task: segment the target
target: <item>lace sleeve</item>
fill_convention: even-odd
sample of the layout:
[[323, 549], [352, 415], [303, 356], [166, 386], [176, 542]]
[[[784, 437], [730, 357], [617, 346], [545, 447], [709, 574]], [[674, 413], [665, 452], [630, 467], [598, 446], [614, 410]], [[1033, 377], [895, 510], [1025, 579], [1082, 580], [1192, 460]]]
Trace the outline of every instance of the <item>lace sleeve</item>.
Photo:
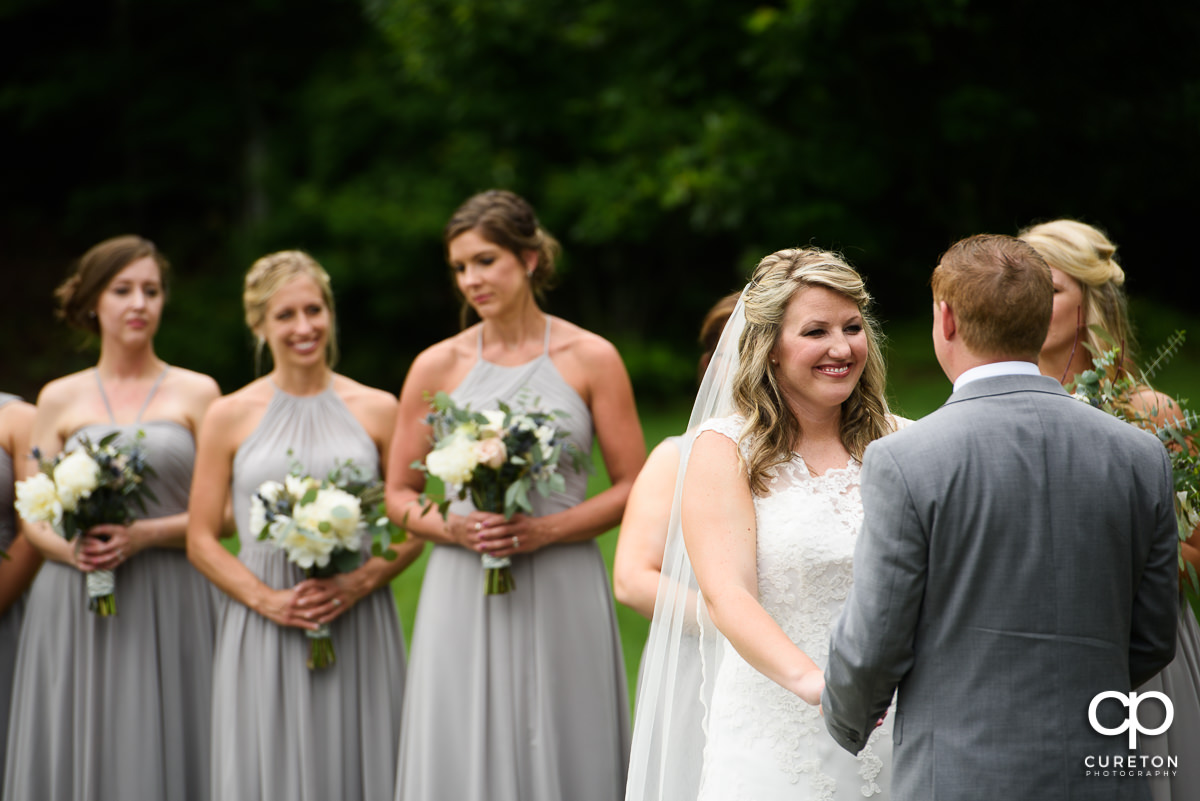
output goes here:
[[703, 432], [711, 430], [724, 436], [738, 444], [745, 421], [739, 414], [725, 417], [713, 418], [701, 424], [696, 433], [697, 438]]

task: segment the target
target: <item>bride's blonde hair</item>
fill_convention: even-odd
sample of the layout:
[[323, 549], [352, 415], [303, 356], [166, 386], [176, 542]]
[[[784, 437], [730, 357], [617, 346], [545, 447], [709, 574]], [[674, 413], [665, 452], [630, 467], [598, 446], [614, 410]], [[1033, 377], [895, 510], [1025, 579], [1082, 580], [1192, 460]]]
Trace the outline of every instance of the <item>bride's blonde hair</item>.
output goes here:
[[871, 298], [860, 275], [837, 254], [814, 248], [782, 250], [763, 258], [744, 294], [745, 327], [739, 341], [739, 363], [732, 390], [734, 408], [747, 420], [739, 439], [746, 443], [745, 465], [752, 493], [763, 495], [767, 490], [766, 472], [792, 459], [792, 448], [802, 429], [788, 406], [770, 364], [770, 354], [777, 341], [787, 305], [796, 292], [809, 287], [825, 287], [855, 302], [862, 317], [867, 343], [867, 357], [863, 372], [849, 398], [842, 403], [840, 431], [842, 442], [855, 459], [860, 461], [868, 443], [892, 431], [885, 394], [886, 371], [877, 324], [869, 313]]

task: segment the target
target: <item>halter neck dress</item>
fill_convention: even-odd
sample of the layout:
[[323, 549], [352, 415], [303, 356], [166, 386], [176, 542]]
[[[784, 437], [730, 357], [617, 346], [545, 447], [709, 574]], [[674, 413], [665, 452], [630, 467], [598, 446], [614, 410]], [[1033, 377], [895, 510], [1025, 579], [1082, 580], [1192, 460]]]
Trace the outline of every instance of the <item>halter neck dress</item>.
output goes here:
[[[361, 600], [330, 624], [337, 659], [333, 666], [312, 672], [306, 665], [310, 643], [302, 629], [278, 625], [241, 604], [229, 599], [221, 615], [215, 658], [212, 730], [212, 798], [226, 801], [285, 799], [292, 801], [351, 801], [392, 797], [405, 669], [404, 643], [391, 587], [386, 585]], [[233, 462], [232, 489], [235, 518], [241, 528], [239, 559], [261, 580], [273, 588], [289, 588], [304, 579], [303, 571], [289, 563], [283, 551], [247, 532], [251, 497], [265, 480], [283, 481], [294, 457], [309, 475], [324, 477], [333, 466], [350, 458], [376, 475], [380, 469], [376, 445], [331, 386], [315, 396], [297, 397], [276, 388], [261, 422], [239, 447]]]
[[[614, 801], [623, 797], [629, 746], [629, 710], [624, 665], [606, 567], [595, 541], [553, 545], [512, 557], [513, 592], [485, 597], [479, 553], [453, 545], [434, 545], [426, 568], [414, 629], [397, 780], [397, 801]], [[500, 400], [512, 406], [568, 413], [560, 423], [583, 453], [590, 455], [593, 436], [591, 415], [584, 401], [563, 378], [549, 356], [550, 322], [548, 317], [543, 353], [524, 365], [507, 367], [483, 359], [480, 327], [477, 362], [451, 396], [474, 410], [494, 409]], [[568, 510], [586, 498], [587, 475], [563, 464], [566, 490], [546, 498], [530, 493], [536, 516]], [[469, 501], [453, 503], [450, 511], [464, 515], [473, 508]]]
[[[25, 603], [24, 598], [19, 598], [0, 618], [0, 787], [3, 779], [3, 755], [6, 751], [8, 714], [16, 652]], [[24, 454], [12, 454], [0, 447], [0, 550], [7, 550], [16, 534], [16, 515], [13, 505], [15, 499], [14, 486], [14, 458], [21, 458]], [[0, 409], [12, 402], [20, 400], [18, 396], [0, 392]]]
[[[88, 610], [84, 575], [74, 568], [47, 559], [31, 587], [17, 658], [3, 796], [6, 801], [208, 801], [207, 764], [216, 597], [208, 581], [189, 564], [184, 548], [145, 548], [115, 569], [117, 616], [105, 619]], [[175, 421], [141, 419], [167, 371], [163, 371], [133, 423], [117, 424], [101, 387], [110, 422], [85, 425], [70, 437], [63, 450], [74, 450], [84, 435], [95, 443], [115, 430], [123, 443], [143, 432], [142, 446], [155, 475], [145, 481], [158, 500], [147, 499], [146, 519], [186, 513], [195, 453], [193, 434]]]

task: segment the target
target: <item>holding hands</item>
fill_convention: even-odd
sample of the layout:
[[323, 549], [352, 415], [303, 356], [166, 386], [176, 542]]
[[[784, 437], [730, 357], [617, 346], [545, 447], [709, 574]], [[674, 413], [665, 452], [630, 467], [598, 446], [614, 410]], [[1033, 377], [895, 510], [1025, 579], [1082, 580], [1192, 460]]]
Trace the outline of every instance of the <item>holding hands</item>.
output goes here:
[[515, 514], [507, 521], [502, 514], [476, 511], [472, 511], [468, 516], [452, 518], [447, 527], [456, 542], [464, 547], [479, 553], [498, 557], [507, 557], [519, 553], [529, 553], [548, 543], [544, 530], [546, 526], [544, 518], [531, 517], [521, 513]]
[[78, 538], [74, 555], [74, 561], [79, 570], [86, 573], [98, 570], [113, 570], [144, 548], [145, 542], [139, 535], [142, 521], [135, 521], [129, 525], [109, 524], [101, 524], [90, 528], [84, 536]]

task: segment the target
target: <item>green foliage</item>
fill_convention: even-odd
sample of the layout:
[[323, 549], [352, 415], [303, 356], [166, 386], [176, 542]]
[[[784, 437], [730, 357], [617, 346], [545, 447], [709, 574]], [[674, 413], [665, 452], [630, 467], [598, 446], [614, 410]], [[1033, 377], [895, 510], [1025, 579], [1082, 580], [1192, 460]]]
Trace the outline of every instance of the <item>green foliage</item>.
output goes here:
[[[1200, 596], [1200, 579], [1194, 566], [1183, 557], [1182, 546], [1200, 526], [1200, 453], [1196, 444], [1200, 439], [1200, 416], [1188, 408], [1185, 400], [1169, 402], [1178, 408], [1144, 410], [1134, 402], [1133, 396], [1148, 386], [1148, 381], [1181, 347], [1185, 338], [1184, 331], [1176, 331], [1158, 350], [1145, 371], [1137, 373], [1130, 371], [1122, 343], [1117, 343], [1100, 326], [1091, 326], [1093, 330], [1112, 347], [1104, 353], [1093, 353], [1093, 368], [1080, 373], [1069, 389], [1078, 398], [1120, 419], [1151, 431], [1161, 440], [1170, 456], [1175, 493], [1174, 500], [1180, 549], [1178, 560], [1180, 570], [1187, 578], [1186, 586], [1193, 600]], [[1160, 424], [1156, 420], [1160, 415], [1171, 417]]]
[[[88, 363], [51, 322], [51, 291], [72, 259], [103, 237], [134, 230], [157, 242], [178, 269], [158, 345], [166, 359], [214, 375], [227, 391], [253, 378], [250, 337], [241, 319], [240, 280], [254, 257], [283, 248], [307, 248], [330, 270], [337, 295], [344, 371], [369, 384], [397, 390], [415, 353], [455, 331], [456, 299], [442, 261], [441, 226], [463, 197], [499, 185], [526, 195], [565, 246], [561, 286], [550, 298], [550, 309], [636, 351], [648, 342], [676, 354], [690, 354], [697, 320], [716, 297], [739, 286], [756, 259], [782, 247], [809, 243], [842, 250], [864, 271], [888, 318], [924, 315], [929, 267], [950, 241], [983, 230], [1009, 232], [1040, 217], [1075, 216], [1103, 224], [1121, 245], [1133, 293], [1188, 298], [1198, 289], [1179, 239], [1160, 232], [1183, 229], [1200, 162], [1183, 159], [1200, 121], [1200, 63], [1189, 56], [1200, 29], [1200, 8], [1154, 9], [1107, 0], [1089, 5], [975, 0], [784, 0], [750, 5], [704, 0], [665, 4], [609, 0], [583, 4], [554, 0], [319, 0], [214, 2], [141, 0], [81, 6], [60, 0], [23, 0], [0, 11], [7, 40], [19, 44], [0, 53], [0, 145], [9, 153], [0, 228], [6, 235], [6, 267], [19, 314], [0, 315], [0, 338], [26, 344], [24, 359], [6, 366], [6, 387], [32, 396], [46, 379]], [[653, 364], [633, 372], [638, 395], [670, 396], [683, 381]]]

